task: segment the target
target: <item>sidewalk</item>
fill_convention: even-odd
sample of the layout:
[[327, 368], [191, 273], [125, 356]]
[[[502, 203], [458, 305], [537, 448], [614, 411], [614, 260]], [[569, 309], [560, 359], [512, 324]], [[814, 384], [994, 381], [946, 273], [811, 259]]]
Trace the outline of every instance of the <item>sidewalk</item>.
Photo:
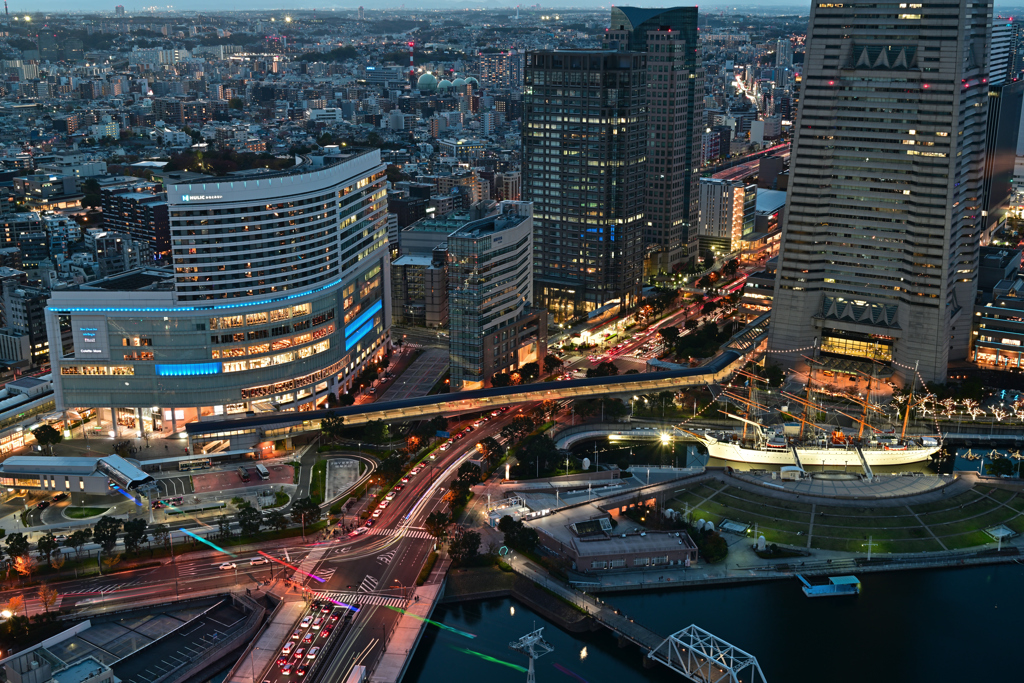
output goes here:
[[400, 619], [388, 639], [386, 649], [378, 661], [370, 678], [370, 683], [398, 683], [402, 677], [426, 627], [425, 619], [429, 619], [443, 594], [446, 576], [451, 560], [444, 556], [435, 566], [424, 586], [418, 587], [414, 593], [415, 599], [409, 603], [406, 612]]
[[297, 594], [293, 596], [285, 596], [284, 600], [275, 611], [256, 639], [239, 658], [236, 664], [225, 679], [223, 683], [251, 683], [256, 680], [263, 680], [262, 674], [269, 669], [277, 657], [283, 643], [287, 639], [299, 618], [306, 608], [306, 602]]

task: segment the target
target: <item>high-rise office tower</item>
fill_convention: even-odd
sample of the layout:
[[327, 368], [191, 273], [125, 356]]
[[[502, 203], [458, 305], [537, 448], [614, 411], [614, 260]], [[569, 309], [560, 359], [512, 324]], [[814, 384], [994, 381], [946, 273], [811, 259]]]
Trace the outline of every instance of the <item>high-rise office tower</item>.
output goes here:
[[916, 364], [925, 381], [945, 381], [948, 360], [966, 357], [971, 324], [981, 225], [986, 119], [988, 107], [987, 64], [992, 2], [961, 1], [952, 5], [883, 5], [856, 1], [812, 5], [799, 111], [796, 119], [788, 203], [782, 238], [769, 346], [782, 354], [774, 356], [792, 366], [815, 345], [823, 358], [834, 358], [840, 368], [857, 367], [856, 361], [875, 361], [891, 368], [896, 375], [909, 380]]
[[645, 53], [647, 73], [646, 104], [648, 124], [647, 177], [644, 218], [644, 241], [650, 258], [649, 269], [655, 272], [671, 272], [673, 267], [696, 255], [698, 243], [697, 226], [699, 212], [698, 181], [702, 154], [704, 78], [697, 28], [698, 8], [694, 7], [657, 8], [613, 7], [605, 44], [616, 41], [620, 48]]
[[989, 54], [989, 107], [986, 137], [986, 162], [982, 209], [983, 229], [981, 244], [988, 245], [999, 228], [1004, 225], [1011, 195], [1022, 106], [1024, 102], [1024, 80], [1018, 80], [1017, 73], [1014, 69], [1016, 32], [1013, 24], [1004, 19], [995, 19], [993, 23], [991, 44]]
[[644, 187], [646, 168], [647, 134], [645, 118], [646, 57], [642, 54], [612, 50], [561, 51], [537, 51], [527, 55], [524, 94], [524, 167], [523, 199], [534, 204], [534, 303], [549, 310], [557, 324], [617, 302], [625, 309], [633, 308], [640, 299], [643, 258]]
[[781, 38], [776, 41], [775, 62], [775, 66], [779, 68], [783, 68], [792, 66], [793, 54], [791, 39], [787, 38]]

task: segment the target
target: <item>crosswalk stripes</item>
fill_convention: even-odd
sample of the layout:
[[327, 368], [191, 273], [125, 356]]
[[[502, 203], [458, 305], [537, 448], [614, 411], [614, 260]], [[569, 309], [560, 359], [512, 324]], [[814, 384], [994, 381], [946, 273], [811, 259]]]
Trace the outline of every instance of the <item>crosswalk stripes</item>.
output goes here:
[[84, 586], [81, 590], [64, 592], [62, 595], [70, 596], [75, 595], [87, 595], [123, 590], [136, 584], [137, 581], [118, 583], [92, 587], [88, 586]]
[[412, 530], [411, 528], [404, 530], [399, 530], [389, 528], [385, 529], [371, 530], [371, 533], [383, 536], [393, 536], [400, 532], [404, 536], [408, 538], [428, 539], [433, 538], [428, 532], [420, 530]]
[[381, 595], [379, 594], [361, 594], [329, 591], [317, 594], [347, 605], [359, 604], [361, 606], [375, 605], [378, 606], [405, 607], [408, 601], [401, 597]]
[[322, 566], [317, 572], [316, 576], [323, 580], [324, 583], [329, 580], [334, 574], [338, 570], [335, 568], [330, 568]]
[[375, 590], [379, 580], [371, 575], [366, 575], [362, 582], [359, 585], [358, 590], [362, 593], [368, 593]]
[[386, 565], [390, 563], [393, 559], [398, 549], [393, 549], [387, 553], [377, 556], [377, 561], [382, 563]]

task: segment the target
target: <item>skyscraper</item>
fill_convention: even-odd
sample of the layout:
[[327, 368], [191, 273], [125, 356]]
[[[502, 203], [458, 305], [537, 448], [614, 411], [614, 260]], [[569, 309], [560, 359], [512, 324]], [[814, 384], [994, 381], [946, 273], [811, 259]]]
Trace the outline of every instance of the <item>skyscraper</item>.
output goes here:
[[538, 51], [527, 55], [524, 94], [524, 200], [534, 202], [534, 293], [536, 305], [549, 309], [556, 324], [618, 302], [626, 310], [634, 307], [640, 299], [643, 259], [644, 184], [646, 169], [647, 132], [644, 118], [646, 73], [645, 55], [614, 50]]
[[648, 124], [646, 191], [644, 213], [644, 243], [650, 258], [649, 268], [654, 271], [668, 272], [697, 253], [697, 224], [699, 212], [698, 184], [702, 153], [704, 78], [697, 28], [698, 7], [654, 8], [612, 7], [610, 28], [605, 37], [606, 45], [615, 40], [621, 48], [646, 54], [646, 109]]
[[823, 359], [831, 359], [839, 369], [858, 367], [857, 361], [877, 361], [908, 380], [916, 363], [925, 381], [945, 381], [948, 360], [967, 356], [981, 226], [986, 116], [988, 108], [987, 63], [992, 3], [962, 0], [954, 5], [881, 5], [857, 1], [812, 4], [800, 103], [795, 128], [789, 195], [778, 270], [769, 345], [790, 366], [816, 344]]

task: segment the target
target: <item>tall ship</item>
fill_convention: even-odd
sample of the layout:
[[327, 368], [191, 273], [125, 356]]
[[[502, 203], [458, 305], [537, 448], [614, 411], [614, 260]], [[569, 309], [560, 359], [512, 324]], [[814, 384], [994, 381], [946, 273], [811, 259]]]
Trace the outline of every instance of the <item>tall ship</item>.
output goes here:
[[[846, 397], [863, 407], [860, 418], [839, 410], [834, 412], [849, 419], [852, 427], [838, 427], [836, 415], [830, 416], [824, 405], [811, 402], [811, 381], [807, 386], [807, 399], [784, 391], [780, 395], [796, 406], [787, 405], [773, 409], [761, 403], [756, 393], [756, 383], [765, 380], [745, 371], [738, 372], [748, 380], [749, 393], [746, 397], [738, 395], [733, 387], [720, 394], [719, 399], [745, 407], [744, 416], [721, 410], [723, 414], [739, 423], [735, 430], [709, 430], [702, 433], [688, 432], [706, 447], [711, 457], [729, 461], [799, 467], [896, 466], [925, 461], [941, 449], [941, 440], [935, 437], [906, 435], [910, 412], [915, 407], [913, 393], [906, 402], [902, 428], [899, 432], [887, 422], [884, 411], [867, 400]], [[768, 424], [776, 414], [783, 419], [782, 423]], [[867, 397], [871, 397], [871, 383], [869, 378]]]

